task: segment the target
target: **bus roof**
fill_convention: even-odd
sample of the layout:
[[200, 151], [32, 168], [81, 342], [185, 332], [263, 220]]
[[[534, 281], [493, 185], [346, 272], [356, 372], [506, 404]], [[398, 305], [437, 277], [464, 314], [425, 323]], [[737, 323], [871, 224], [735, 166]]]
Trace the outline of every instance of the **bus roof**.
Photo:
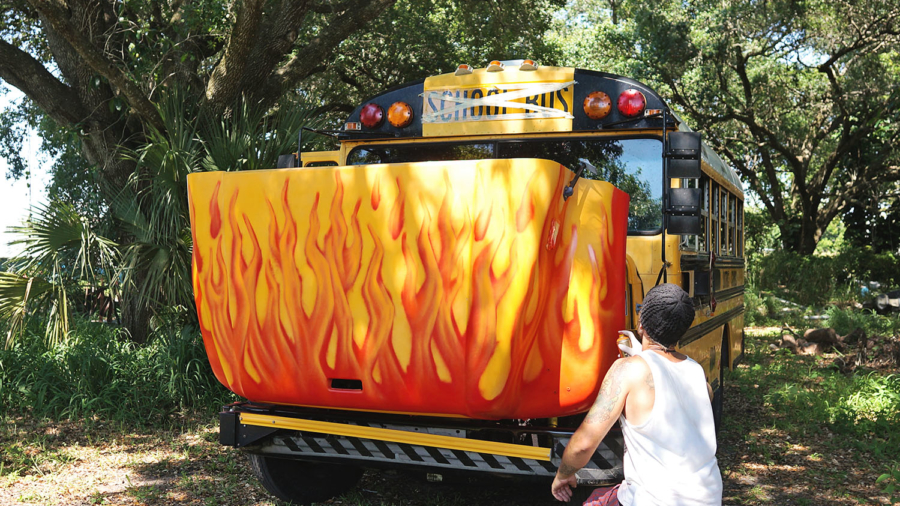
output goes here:
[[[352, 111], [338, 137], [342, 140], [380, 140], [403, 138], [451, 137], [489, 135], [517, 135], [541, 133], [611, 131], [622, 132], [663, 128], [663, 111], [671, 118], [669, 122], [680, 130], [691, 130], [668, 106], [655, 90], [638, 81], [614, 74], [577, 68], [528, 65], [526, 61], [497, 65], [494, 61], [488, 68], [473, 69], [463, 65], [454, 73], [443, 74], [412, 82], [393, 88], [369, 99]], [[702, 159], [738, 189], [742, 188], [739, 178], [704, 142]], [[587, 99], [593, 100], [594, 107], [589, 114], [584, 105]]]

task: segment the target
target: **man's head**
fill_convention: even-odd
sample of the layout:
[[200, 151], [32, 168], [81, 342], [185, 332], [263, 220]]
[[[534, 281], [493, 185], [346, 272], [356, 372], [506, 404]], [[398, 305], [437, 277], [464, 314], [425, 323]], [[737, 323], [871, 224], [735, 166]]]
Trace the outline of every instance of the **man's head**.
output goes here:
[[687, 293], [681, 288], [674, 284], [666, 283], [654, 287], [645, 295], [640, 312], [640, 324], [652, 340], [666, 347], [673, 347], [690, 327], [695, 315], [693, 303]]

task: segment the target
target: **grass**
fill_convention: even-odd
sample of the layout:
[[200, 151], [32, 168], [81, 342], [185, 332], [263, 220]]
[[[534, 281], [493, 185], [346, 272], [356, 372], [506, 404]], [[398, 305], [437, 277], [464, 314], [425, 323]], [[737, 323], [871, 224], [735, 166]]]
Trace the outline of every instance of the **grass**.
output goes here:
[[724, 438], [720, 451], [720, 465], [726, 477], [726, 504], [752, 505], [772, 503], [783, 504], [888, 504], [889, 498], [881, 484], [875, 484], [879, 477], [898, 465], [900, 440], [900, 378], [895, 371], [881, 371], [845, 376], [832, 364], [834, 357], [795, 356], [785, 350], [771, 351], [767, 346], [778, 338], [775, 328], [768, 331], [749, 331], [745, 363], [728, 375]]
[[175, 330], [159, 329], [153, 341], [147, 346], [137, 346], [119, 334], [116, 329], [107, 325], [81, 321], [68, 340], [48, 347], [38, 331], [31, 330], [9, 350], [0, 351], [0, 414], [25, 414], [34, 419], [74, 419], [95, 416], [132, 425], [165, 423], [168, 418], [194, 412], [210, 414], [223, 404], [233, 401], [234, 397], [218, 383], [212, 374], [196, 327], [188, 326]]
[[[208, 371], [202, 346], [191, 330], [174, 332], [143, 348], [122, 343], [101, 326], [50, 349], [23, 339], [14, 353], [1, 354], [0, 397], [6, 408], [0, 419], [0, 504], [124, 504], [277, 505], [251, 475], [241, 452], [218, 445], [214, 411], [227, 397]], [[871, 371], [845, 376], [832, 365], [835, 356], [809, 357], [769, 350], [768, 345], [777, 339], [777, 329], [748, 329], [745, 362], [727, 375], [725, 423], [720, 441], [719, 462], [724, 477], [726, 505], [794, 504], [821, 505], [887, 504], [900, 487], [900, 377], [895, 370]], [[367, 472], [358, 488], [331, 504], [383, 506], [552, 504], [547, 486], [525, 487], [492, 478], [432, 483], [400, 472]], [[863, 322], [871, 333], [888, 328], [884, 322], [865, 315]]]

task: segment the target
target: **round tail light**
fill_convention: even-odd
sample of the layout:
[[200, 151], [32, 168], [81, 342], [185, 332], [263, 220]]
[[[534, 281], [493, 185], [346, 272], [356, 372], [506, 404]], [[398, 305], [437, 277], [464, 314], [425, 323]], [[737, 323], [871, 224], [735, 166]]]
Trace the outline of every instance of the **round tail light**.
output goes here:
[[382, 107], [374, 103], [369, 103], [363, 107], [360, 113], [360, 120], [364, 127], [371, 129], [379, 127], [384, 122], [384, 111]]
[[619, 113], [626, 117], [635, 117], [641, 114], [646, 106], [646, 99], [642, 93], [635, 89], [628, 89], [620, 94], [618, 99], [617, 106]]
[[403, 128], [411, 124], [413, 119], [413, 112], [411, 107], [408, 103], [398, 101], [393, 103], [388, 110], [388, 120], [391, 125], [397, 128]]
[[609, 113], [611, 109], [611, 100], [609, 95], [601, 91], [594, 91], [585, 98], [583, 105], [584, 112], [591, 120], [599, 120], [605, 118]]

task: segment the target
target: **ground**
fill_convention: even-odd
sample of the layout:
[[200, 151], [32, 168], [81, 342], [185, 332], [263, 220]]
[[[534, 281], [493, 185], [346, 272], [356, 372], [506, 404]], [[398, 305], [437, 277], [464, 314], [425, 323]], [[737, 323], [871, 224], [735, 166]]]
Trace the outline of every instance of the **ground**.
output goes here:
[[[896, 440], [878, 429], [877, 419], [868, 430], [858, 419], [844, 420], [819, 404], [834, 407], [833, 396], [843, 391], [829, 386], [844, 379], [833, 375], [827, 359], [793, 356], [767, 349], [774, 338], [772, 331], [755, 331], [748, 339], [748, 360], [728, 376], [725, 425], [720, 441], [719, 463], [723, 473], [726, 505], [790, 504], [799, 505], [824, 505], [891, 504], [876, 478], [897, 464]], [[199, 417], [162, 429], [136, 429], [95, 420], [38, 422], [11, 415], [4, 418], [0, 430], [0, 504], [81, 505], [277, 505], [253, 479], [241, 453], [218, 445], [215, 425]], [[362, 505], [496, 505], [553, 504], [548, 487], [529, 487], [493, 480], [446, 483], [429, 483], [404, 474], [368, 471], [356, 490], [328, 504]]]

